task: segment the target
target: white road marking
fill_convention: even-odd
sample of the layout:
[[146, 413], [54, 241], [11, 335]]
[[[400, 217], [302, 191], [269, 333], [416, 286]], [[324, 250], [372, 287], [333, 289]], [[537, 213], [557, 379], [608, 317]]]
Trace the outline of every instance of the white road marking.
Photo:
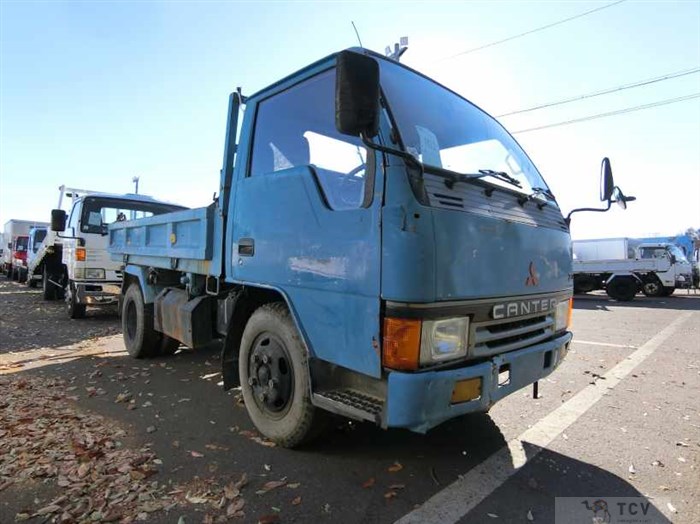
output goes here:
[[578, 340], [574, 336], [573, 343], [582, 344], [595, 345], [599, 346], [612, 347], [620, 348], [635, 349], [638, 347], [637, 346], [629, 345], [616, 344], [600, 342], [588, 341]]
[[604, 375], [605, 381], [598, 381], [586, 387], [565, 403], [560, 406], [484, 461], [447, 487], [433, 496], [418, 508], [399, 519], [395, 524], [443, 524], [457, 522], [545, 448], [560, 434], [575, 422], [658, 348], [664, 342], [677, 331], [678, 327], [691, 316], [692, 312], [686, 312], [679, 317]]

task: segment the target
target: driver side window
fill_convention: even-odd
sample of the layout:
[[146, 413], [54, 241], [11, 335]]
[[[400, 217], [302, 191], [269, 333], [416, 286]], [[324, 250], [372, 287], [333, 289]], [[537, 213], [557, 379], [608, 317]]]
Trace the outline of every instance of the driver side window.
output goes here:
[[331, 69], [260, 102], [257, 109], [249, 176], [273, 176], [277, 172], [300, 166], [311, 166], [317, 174], [319, 183], [328, 205], [335, 210], [355, 209], [364, 206], [365, 198], [367, 152], [360, 139], [340, 134], [335, 127], [335, 70]]

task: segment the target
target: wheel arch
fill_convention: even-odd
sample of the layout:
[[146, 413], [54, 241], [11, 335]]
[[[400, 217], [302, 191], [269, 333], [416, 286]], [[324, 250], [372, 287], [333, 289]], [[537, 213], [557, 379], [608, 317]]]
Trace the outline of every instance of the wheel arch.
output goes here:
[[302, 341], [310, 361], [314, 355], [306, 333], [288, 295], [278, 288], [244, 284], [236, 287], [226, 299], [234, 302], [233, 308], [226, 324], [225, 338], [221, 358], [222, 374], [225, 390], [240, 386], [238, 356], [243, 332], [248, 321], [254, 312], [263, 305], [276, 302], [281, 302], [285, 304], [289, 312]]

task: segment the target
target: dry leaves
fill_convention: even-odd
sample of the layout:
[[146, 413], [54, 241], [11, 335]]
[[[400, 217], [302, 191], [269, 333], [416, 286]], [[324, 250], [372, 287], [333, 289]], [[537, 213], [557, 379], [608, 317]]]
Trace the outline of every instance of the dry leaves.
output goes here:
[[[2, 435], [0, 439], [0, 492], [15, 482], [18, 486], [27, 481], [54, 482], [61, 490], [61, 497], [45, 502], [37, 509], [28, 509], [14, 516], [17, 522], [41, 516], [45, 522], [130, 522], [147, 520], [151, 513], [170, 510], [188, 504], [195, 504], [216, 515], [211, 522], [220, 522], [229, 518], [243, 518], [245, 501], [241, 496], [241, 490], [247, 483], [246, 475], [222, 488], [212, 481], [195, 481], [168, 491], [151, 477], [157, 474], [157, 465], [162, 463], [148, 445], [138, 449], [129, 449], [118, 440], [126, 435], [125, 431], [106, 422], [102, 417], [79, 412], [66, 402], [65, 382], [55, 379], [0, 377], [0, 424]], [[192, 456], [203, 456], [195, 452], [191, 452]]]
[[282, 479], [278, 481], [270, 481], [266, 482], [260, 490], [256, 491], [256, 495], [263, 495], [274, 489], [281, 487], [287, 484], [286, 479]]
[[388, 471], [393, 473], [401, 471], [403, 469], [403, 465], [401, 463], [397, 462], [396, 461], [393, 465], [388, 468]]

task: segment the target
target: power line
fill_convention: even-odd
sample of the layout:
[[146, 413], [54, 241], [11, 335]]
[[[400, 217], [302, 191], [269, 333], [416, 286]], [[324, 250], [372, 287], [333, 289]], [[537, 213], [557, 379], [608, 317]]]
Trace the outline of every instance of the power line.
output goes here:
[[500, 118], [532, 111], [595, 97], [637, 87], [643, 86], [700, 72], [700, 67], [698, 68], [690, 69], [668, 74], [666, 75], [619, 86], [589, 93], [582, 95], [535, 106], [498, 115], [497, 118]]
[[504, 43], [537, 32], [580, 18], [599, 11], [612, 7], [627, 0], [618, 0], [609, 4], [602, 6], [593, 9], [564, 19], [517, 34], [506, 38], [482, 45], [478, 47], [463, 51], [442, 59], [443, 60], [451, 59], [478, 51]]
[[659, 101], [647, 104], [627, 108], [623, 109], [584, 117], [551, 124], [524, 129], [513, 132], [510, 134], [518, 134], [566, 125], [612, 116], [655, 107], [684, 101], [700, 97], [700, 92], [693, 94]]

